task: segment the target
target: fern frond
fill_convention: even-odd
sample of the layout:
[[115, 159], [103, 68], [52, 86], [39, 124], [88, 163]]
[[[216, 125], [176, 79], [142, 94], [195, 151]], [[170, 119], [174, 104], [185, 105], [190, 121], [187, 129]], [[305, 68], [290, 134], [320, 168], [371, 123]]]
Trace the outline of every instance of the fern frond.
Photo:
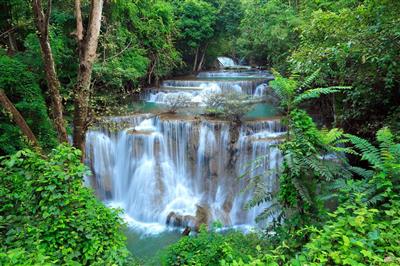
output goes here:
[[341, 178], [339, 179], [338, 179], [328, 185], [328, 188], [331, 190], [343, 190], [343, 189], [348, 187], [346, 180], [346, 179]]
[[321, 139], [324, 144], [329, 145], [336, 143], [336, 142], [342, 138], [344, 134], [342, 129], [334, 128], [330, 130], [323, 129], [320, 131], [321, 135]]
[[373, 167], [377, 168], [382, 169], [382, 163], [383, 163], [381, 158], [379, 149], [378, 149], [367, 141], [367, 140], [361, 138], [350, 134], [346, 134], [346, 136], [351, 142], [354, 146], [362, 152], [362, 158], [363, 160], [367, 160]]
[[301, 158], [298, 158], [294, 153], [290, 153], [290, 151], [287, 152], [289, 153], [284, 156], [284, 160], [287, 165], [287, 168], [290, 169], [291, 173], [296, 176], [300, 175], [301, 169]]
[[333, 86], [335, 87], [320, 88], [310, 89], [295, 97], [293, 104], [297, 105], [301, 103], [306, 100], [317, 98], [318, 98], [322, 95], [326, 95], [339, 92], [350, 89], [352, 87], [342, 86]]
[[377, 139], [380, 143], [380, 146], [385, 149], [387, 149], [392, 146], [395, 145], [394, 138], [393, 134], [392, 133], [389, 128], [385, 127], [384, 127], [377, 132]]
[[394, 162], [398, 164], [400, 163], [400, 144], [396, 144], [390, 147], [389, 148], [389, 152], [392, 154], [396, 161]]
[[272, 200], [272, 193], [268, 191], [264, 184], [258, 184], [255, 188], [254, 190], [252, 199], [248, 202], [246, 203], [245, 208], [247, 210], [260, 205], [266, 202], [268, 202]]
[[[318, 158], [310, 157], [304, 157], [302, 160], [304, 164], [306, 169], [308, 168], [313, 170], [312, 171], [317, 175], [323, 177], [328, 181], [334, 179], [334, 172], [332, 168], [333, 167], [329, 167], [330, 165], [333, 166], [333, 164], [328, 164], [327, 161], [322, 160]], [[336, 171], [336, 166], [335, 169]]]
[[312, 74], [303, 81], [303, 82], [300, 86], [301, 89], [308, 88], [310, 88], [312, 84], [318, 77], [320, 73], [321, 68], [318, 69]]
[[308, 203], [308, 204], [312, 205], [312, 199], [308, 190], [301, 181], [296, 178], [293, 178], [292, 181], [292, 183], [296, 189], [298, 193], [304, 202]]
[[379, 203], [383, 201], [385, 198], [384, 194], [382, 193], [378, 193], [371, 197], [368, 197], [366, 201], [364, 202], [369, 206], [375, 206]]
[[366, 179], [372, 178], [374, 174], [375, 173], [371, 170], [367, 170], [359, 167], [350, 167], [349, 170], [358, 175]]
[[263, 210], [263, 212], [256, 217], [256, 222], [258, 223], [271, 217], [275, 217], [280, 215], [282, 211], [282, 207], [276, 202], [274, 202], [268, 207]]

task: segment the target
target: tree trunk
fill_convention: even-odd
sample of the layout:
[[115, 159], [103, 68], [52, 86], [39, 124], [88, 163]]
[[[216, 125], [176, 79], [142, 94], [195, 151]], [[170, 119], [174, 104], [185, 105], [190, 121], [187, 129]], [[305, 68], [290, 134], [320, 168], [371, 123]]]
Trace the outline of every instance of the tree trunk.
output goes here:
[[51, 99], [51, 105], [52, 115], [54, 122], [55, 127], [58, 134], [58, 138], [60, 142], [68, 142], [68, 138], [65, 126], [65, 122], [63, 116], [63, 112], [62, 99], [60, 94], [60, 90], [61, 86], [55, 68], [55, 64], [49, 39], [49, 33], [48, 28], [51, 9], [51, 0], [48, 0], [46, 15], [42, 8], [41, 0], [32, 0], [32, 6], [35, 20], [35, 24], [37, 29], [37, 34], [39, 41], [42, 53], [42, 57], [44, 62], [45, 71], [49, 94]]
[[152, 78], [154, 71], [155, 68], [157, 63], [157, 56], [150, 55], [151, 59], [151, 66], [149, 70], [148, 77], [148, 83], [150, 86], [152, 79]]
[[17, 51], [18, 48], [17, 47], [15, 36], [13, 31], [10, 31], [8, 34], [8, 41], [9, 45], [8, 47], [7, 54], [12, 55], [14, 55]]
[[193, 73], [196, 72], [198, 57], [199, 51], [199, 47], [197, 47], [196, 51], [195, 58], [193, 66]]
[[197, 69], [197, 72], [201, 71], [203, 66], [204, 61], [206, 53], [208, 46], [208, 42], [205, 46], [202, 56]]
[[79, 55], [79, 63], [77, 83], [74, 89], [74, 129], [73, 142], [74, 146], [82, 151], [82, 161], [84, 158], [86, 133], [90, 122], [89, 109], [89, 100], [91, 89], [91, 76], [94, 62], [97, 56], [96, 53], [100, 31], [103, 4], [103, 0], [91, 0], [90, 17], [89, 22], [85, 36], [84, 37], [80, 0], [75, 0], [75, 7], [77, 27], [77, 35]]
[[15, 107], [5, 94], [3, 90], [0, 89], [0, 102], [3, 107], [7, 111], [11, 114], [13, 120], [20, 129], [27, 139], [29, 144], [38, 152], [41, 153], [41, 148], [35, 136], [20, 113]]

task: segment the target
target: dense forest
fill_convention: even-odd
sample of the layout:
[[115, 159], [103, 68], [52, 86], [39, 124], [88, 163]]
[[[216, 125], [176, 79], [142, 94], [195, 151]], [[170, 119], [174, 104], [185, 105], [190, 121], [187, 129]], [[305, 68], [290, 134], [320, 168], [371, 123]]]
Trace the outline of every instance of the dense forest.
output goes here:
[[[400, 265], [400, 0], [111, 0], [71, 1], [49, 0], [1, 0], [0, 6], [0, 265]], [[109, 207], [98, 189], [89, 185], [87, 180], [97, 168], [92, 161], [93, 150], [86, 148], [94, 142], [88, 137], [104, 117], [125, 117], [143, 113], [142, 97], [155, 88], [164, 89], [163, 81], [185, 76], [186, 84], [204, 71], [217, 71], [216, 57], [231, 57], [241, 68], [248, 67], [256, 71], [266, 71], [273, 76], [268, 85], [277, 114], [286, 131], [273, 139], [281, 154], [279, 167], [256, 175], [250, 173], [261, 164], [258, 160], [239, 164], [240, 127], [245, 124], [246, 114], [254, 107], [253, 98], [233, 92], [207, 95], [205, 111], [192, 115], [195, 119], [228, 121], [231, 141], [220, 149], [236, 154], [226, 168], [244, 166], [246, 173], [240, 177], [228, 171], [232, 180], [246, 180], [246, 185], [237, 194], [251, 191], [251, 199], [245, 204], [247, 209], [263, 207], [255, 219], [256, 228], [246, 232], [229, 228], [218, 219], [195, 223], [189, 236], [179, 234], [178, 240], [162, 248], [151, 258], [141, 258], [127, 247], [125, 233], [128, 229], [122, 210]], [[190, 96], [181, 93], [178, 98], [168, 99], [169, 110], [157, 111], [157, 115], [176, 119], [179, 108], [189, 108]], [[278, 185], [276, 189], [270, 189], [263, 178], [272, 171]], [[137, 127], [133, 130], [148, 136], [147, 128]], [[224, 208], [230, 210], [234, 204], [225, 202]], [[193, 161], [198, 165], [205, 162], [196, 157]], [[194, 154], [200, 154], [201, 141]], [[210, 165], [209, 175], [214, 179]]]

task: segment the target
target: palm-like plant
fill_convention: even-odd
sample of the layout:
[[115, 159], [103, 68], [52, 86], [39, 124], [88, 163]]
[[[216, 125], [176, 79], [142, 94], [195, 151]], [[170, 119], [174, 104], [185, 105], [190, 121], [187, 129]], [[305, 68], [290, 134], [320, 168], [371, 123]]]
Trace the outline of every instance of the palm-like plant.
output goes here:
[[319, 206], [318, 194], [322, 193], [323, 184], [331, 182], [340, 177], [348, 177], [352, 175], [344, 166], [348, 164], [343, 153], [353, 153], [352, 150], [342, 145], [350, 140], [344, 139], [344, 133], [339, 129], [325, 130], [318, 130], [312, 119], [305, 111], [300, 109], [300, 104], [308, 100], [317, 98], [321, 95], [340, 92], [350, 88], [348, 87], [309, 88], [318, 75], [318, 71], [300, 84], [294, 76], [288, 79], [274, 72], [275, 80], [270, 83], [280, 100], [281, 106], [287, 127], [286, 140], [279, 146], [285, 160], [279, 172], [279, 191], [271, 192], [265, 189], [261, 178], [254, 178], [249, 184], [254, 190], [254, 199], [248, 203], [249, 208], [267, 201], [271, 203], [257, 219], [261, 220], [271, 216], [278, 217], [300, 214], [301, 219], [319, 214]]

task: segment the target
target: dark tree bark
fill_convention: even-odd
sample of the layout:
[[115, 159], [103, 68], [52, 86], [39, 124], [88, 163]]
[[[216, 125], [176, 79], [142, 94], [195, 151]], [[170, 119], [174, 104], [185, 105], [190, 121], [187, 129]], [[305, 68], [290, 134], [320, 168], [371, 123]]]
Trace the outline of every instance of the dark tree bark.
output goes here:
[[52, 115], [54, 122], [55, 127], [58, 134], [58, 138], [60, 142], [68, 142], [68, 138], [66, 130], [65, 123], [63, 116], [63, 110], [62, 99], [60, 94], [60, 90], [61, 86], [56, 72], [55, 63], [49, 39], [49, 23], [51, 8], [51, 0], [47, 0], [47, 9], [45, 13], [43, 9], [41, 0], [32, 0], [32, 5], [37, 33], [42, 53], [42, 57], [44, 62], [45, 71], [49, 94], [51, 99], [51, 105]]
[[193, 66], [193, 74], [195, 72], [197, 68], [197, 64], [199, 51], [199, 47], [197, 47], [196, 51], [195, 58]]
[[75, 0], [76, 30], [76, 35], [78, 44], [79, 56], [79, 63], [77, 83], [74, 89], [74, 127], [73, 142], [74, 146], [82, 151], [82, 161], [84, 157], [86, 134], [90, 122], [89, 109], [89, 100], [91, 89], [91, 76], [94, 62], [97, 56], [96, 52], [97, 50], [99, 36], [100, 32], [103, 4], [103, 0], [91, 0], [89, 23], [85, 34], [84, 30], [81, 9], [81, 0]]
[[203, 51], [201, 59], [197, 68], [197, 72], [200, 72], [201, 71], [203, 66], [206, 53], [208, 46], [208, 42], [205, 46], [205, 47]]
[[6, 111], [10, 113], [12, 118], [12, 119], [18, 127], [19, 127], [23, 134], [27, 138], [28, 142], [34, 149], [40, 153], [42, 151], [40, 146], [35, 136], [20, 113], [15, 107], [6, 95], [3, 90], [0, 89], [0, 103]]

